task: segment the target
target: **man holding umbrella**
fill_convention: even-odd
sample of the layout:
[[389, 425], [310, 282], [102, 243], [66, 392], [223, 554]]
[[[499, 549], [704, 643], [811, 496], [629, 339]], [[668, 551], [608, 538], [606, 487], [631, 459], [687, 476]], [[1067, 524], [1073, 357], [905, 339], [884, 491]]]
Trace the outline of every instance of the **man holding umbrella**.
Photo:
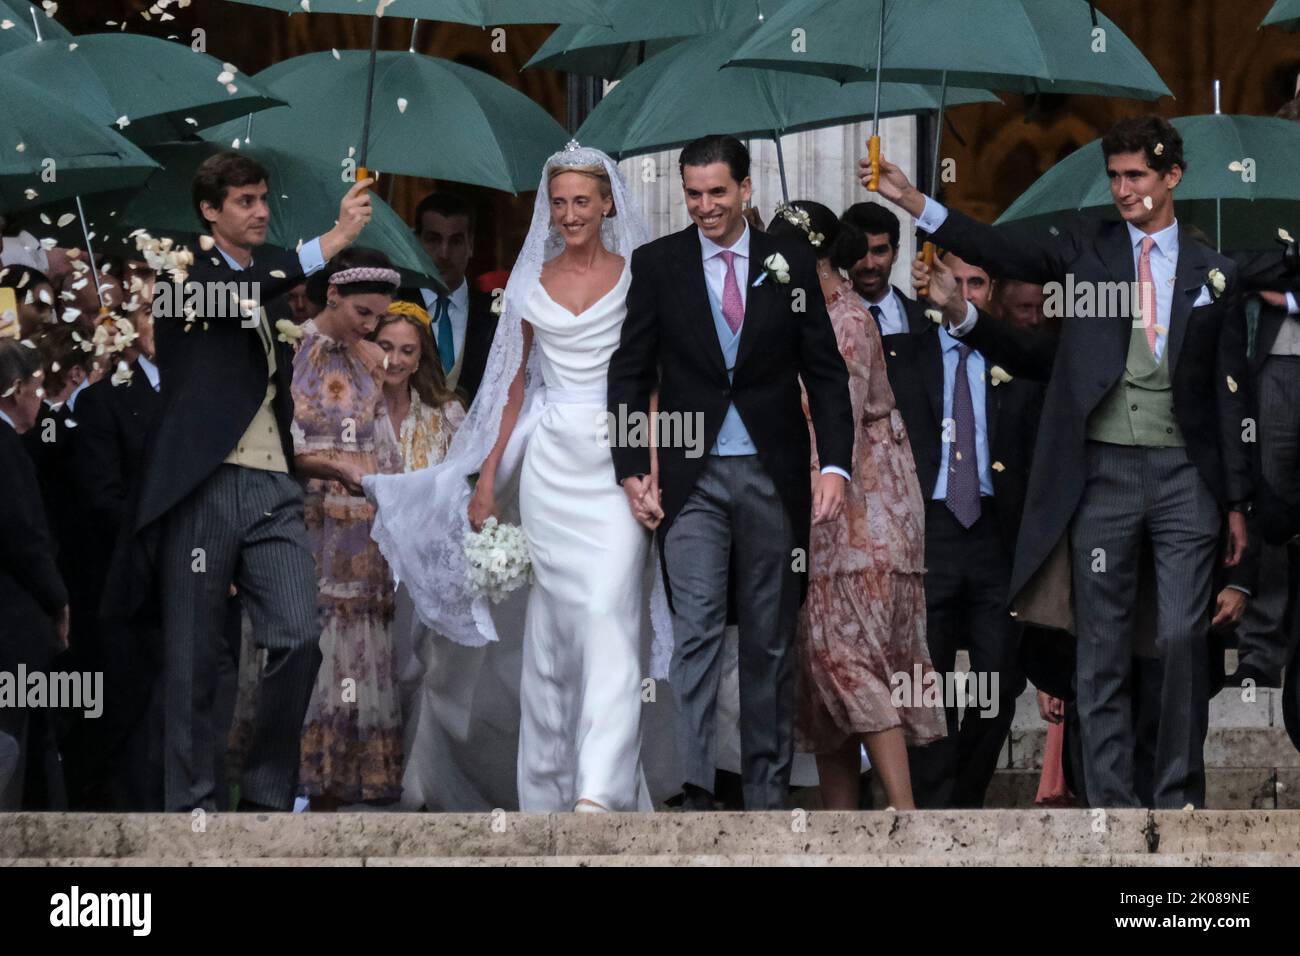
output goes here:
[[[1154, 802], [1161, 809], [1205, 804], [1203, 745], [1208, 725], [1207, 616], [1224, 512], [1228, 528], [1224, 566], [1239, 564], [1247, 545], [1246, 520], [1253, 494], [1249, 448], [1244, 439], [1249, 415], [1245, 325], [1235, 263], [1192, 239], [1176, 222], [1173, 193], [1186, 168], [1180, 135], [1163, 118], [1150, 116], [1121, 120], [1101, 141], [1114, 203], [1122, 222], [1083, 220], [1074, 226], [1028, 236], [978, 223], [920, 194], [897, 166], [882, 161], [879, 192], [911, 213], [936, 242], [997, 275], [1094, 292], [1070, 305], [1060, 331], [1018, 329], [992, 319], [939, 289], [951, 333], [1016, 374], [1049, 382], [1010, 590], [1013, 612], [1025, 621], [1074, 629], [1078, 642], [1077, 687], [1089, 805], [1137, 808], [1130, 684], [1138, 558], [1144, 538], [1149, 540], [1156, 566], [1157, 638], [1164, 674], [1155, 765]], [[1137, 305], [1110, 292], [1135, 289]], [[1062, 589], [1073, 592], [1069, 603], [1059, 601]], [[1056, 606], [1043, 600], [1051, 590]]]
[[[342, 199], [335, 226], [294, 253], [264, 245], [269, 222], [267, 172], [258, 162], [235, 151], [211, 156], [196, 169], [192, 188], [195, 211], [207, 232], [187, 279], [186, 294], [197, 285], [203, 292], [199, 314], [185, 314], [179, 307], [155, 308], [157, 361], [161, 382], [161, 402], [145, 456], [131, 530], [120, 542], [104, 611], [117, 616], [137, 616], [157, 598], [163, 633], [166, 810], [216, 809], [225, 735], [217, 689], [221, 655], [230, 653], [223, 636], [226, 599], [236, 585], [252, 621], [254, 643], [268, 651], [241, 792], [242, 808], [290, 809], [294, 797], [301, 726], [319, 663], [315, 565], [304, 527], [302, 489], [292, 476], [292, 349], [273, 321], [289, 312], [282, 295], [355, 240], [370, 219], [369, 178], [358, 182]], [[235, 282], [259, 292], [239, 310], [213, 309], [209, 290], [231, 288]], [[176, 305], [187, 299], [178, 291], [156, 302]]]

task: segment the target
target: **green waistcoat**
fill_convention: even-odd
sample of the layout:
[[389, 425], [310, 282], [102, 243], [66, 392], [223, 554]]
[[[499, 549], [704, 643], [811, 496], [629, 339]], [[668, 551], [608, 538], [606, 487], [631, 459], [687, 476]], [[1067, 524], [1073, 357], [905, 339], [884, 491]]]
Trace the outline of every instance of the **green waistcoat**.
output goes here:
[[1155, 447], [1182, 447], [1185, 443], [1174, 415], [1172, 390], [1168, 364], [1169, 345], [1168, 336], [1159, 363], [1155, 361], [1146, 339], [1145, 330], [1139, 322], [1134, 324], [1131, 332], [1124, 375], [1091, 414], [1088, 423], [1088, 436], [1090, 440], [1130, 446]]

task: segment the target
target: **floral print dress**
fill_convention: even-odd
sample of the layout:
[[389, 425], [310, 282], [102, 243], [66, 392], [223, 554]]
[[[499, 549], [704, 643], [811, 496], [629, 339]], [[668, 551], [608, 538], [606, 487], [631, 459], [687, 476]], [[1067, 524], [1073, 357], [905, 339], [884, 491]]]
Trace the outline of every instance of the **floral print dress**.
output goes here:
[[[365, 497], [353, 496], [338, 482], [310, 478], [305, 484], [305, 521], [317, 567], [322, 660], [302, 735], [299, 786], [302, 795], [332, 797], [344, 803], [396, 800], [400, 795], [403, 758], [402, 729], [390, 628], [394, 609], [394, 585], [388, 568], [370, 534], [375, 510]], [[368, 340], [346, 345], [330, 338], [308, 321], [295, 358], [292, 389], [295, 410], [292, 431], [294, 452], [356, 462], [364, 473], [401, 473], [402, 463], [383, 397], [384, 352]]]
[[[854, 461], [841, 515], [835, 521], [812, 526], [808, 595], [800, 615], [797, 638], [796, 745], [801, 752], [832, 753], [860, 734], [902, 727], [908, 745], [926, 743], [947, 735], [942, 708], [894, 705], [891, 683], [894, 674], [906, 674], [909, 683], [933, 670], [926, 642], [926, 611], [924, 595], [924, 506], [907, 435], [890, 386], [878, 327], [845, 279], [827, 294], [827, 307], [848, 372], [855, 427]], [[820, 470], [814, 450], [811, 475], [815, 487]]]

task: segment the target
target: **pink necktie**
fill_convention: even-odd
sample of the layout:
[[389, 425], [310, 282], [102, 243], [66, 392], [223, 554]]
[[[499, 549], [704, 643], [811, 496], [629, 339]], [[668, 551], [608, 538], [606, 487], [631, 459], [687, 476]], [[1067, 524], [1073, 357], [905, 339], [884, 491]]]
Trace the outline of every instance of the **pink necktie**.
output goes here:
[[1156, 323], [1157, 313], [1156, 306], [1155, 285], [1150, 262], [1150, 253], [1155, 241], [1151, 237], [1146, 237], [1142, 239], [1138, 270], [1141, 311], [1148, 344], [1153, 357], [1155, 357], [1157, 337]]
[[744, 307], [734, 267], [735, 253], [730, 251], [724, 251], [719, 254], [723, 259], [726, 265], [722, 308], [725, 320], [730, 330], [734, 333], [740, 329], [744, 319]]

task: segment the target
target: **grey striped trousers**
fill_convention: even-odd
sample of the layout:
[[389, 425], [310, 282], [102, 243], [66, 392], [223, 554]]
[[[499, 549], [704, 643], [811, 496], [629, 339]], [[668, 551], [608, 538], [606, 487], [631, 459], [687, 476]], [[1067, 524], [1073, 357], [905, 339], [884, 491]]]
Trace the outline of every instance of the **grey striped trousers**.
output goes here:
[[302, 487], [290, 475], [224, 464], [167, 516], [160, 551], [160, 577], [164, 636], [165, 806], [168, 811], [218, 808], [219, 761], [224, 760], [227, 728], [216, 715], [223, 711], [217, 698], [222, 655], [231, 653], [223, 635], [229, 587], [234, 582], [251, 620], [254, 643], [267, 651], [240, 798], [273, 807], [291, 809], [297, 780], [301, 729], [320, 662], [316, 566], [305, 532]]
[[1144, 537], [1149, 539], [1154, 559], [1157, 615], [1156, 640], [1162, 675], [1153, 785], [1155, 807], [1170, 808], [1204, 804], [1205, 784], [1203, 748], [1208, 726], [1209, 687], [1207, 638], [1213, 570], [1221, 538], [1222, 515], [1211, 493], [1183, 448], [1148, 448], [1088, 442], [1086, 487], [1071, 524], [1072, 579], [1077, 640], [1077, 691], [1087, 800], [1092, 807], [1141, 807], [1134, 783], [1133, 665], [1140, 552]]

